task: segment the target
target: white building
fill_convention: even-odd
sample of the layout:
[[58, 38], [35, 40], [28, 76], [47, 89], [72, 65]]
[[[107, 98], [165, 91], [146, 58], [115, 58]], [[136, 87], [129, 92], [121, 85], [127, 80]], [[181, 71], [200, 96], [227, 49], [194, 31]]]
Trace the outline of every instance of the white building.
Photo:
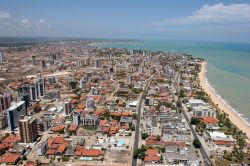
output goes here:
[[197, 117], [213, 117], [213, 119], [216, 115], [215, 111], [206, 106], [199, 105], [198, 107], [193, 107], [193, 115]]

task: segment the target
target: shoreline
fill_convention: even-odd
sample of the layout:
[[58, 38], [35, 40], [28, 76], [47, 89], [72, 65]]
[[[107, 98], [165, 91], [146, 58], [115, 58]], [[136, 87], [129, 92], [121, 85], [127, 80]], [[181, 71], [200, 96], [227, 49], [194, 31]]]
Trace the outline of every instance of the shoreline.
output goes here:
[[245, 133], [249, 140], [250, 136], [250, 127], [249, 125], [244, 118], [241, 117], [238, 112], [237, 112], [227, 103], [221, 97], [209, 83], [207, 80], [206, 74], [206, 70], [207, 62], [202, 62], [201, 65], [202, 66], [199, 75], [200, 84], [204, 90], [210, 97], [212, 101], [213, 101], [215, 105], [218, 104], [218, 108], [224, 112], [229, 115], [228, 117], [233, 124]]

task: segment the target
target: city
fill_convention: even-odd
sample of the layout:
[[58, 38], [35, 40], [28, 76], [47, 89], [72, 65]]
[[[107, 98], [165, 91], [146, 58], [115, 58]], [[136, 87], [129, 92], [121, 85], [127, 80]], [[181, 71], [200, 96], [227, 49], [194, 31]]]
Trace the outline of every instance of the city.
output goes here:
[[95, 47], [95, 44], [103, 41], [84, 40], [80, 41], [57, 42], [17, 47], [2, 47], [0, 57], [0, 113], [0, 134], [1, 138], [0, 149], [1, 155], [0, 164], [21, 165], [69, 165], [153, 165], [187, 165], [191, 166], [206, 165], [220, 165], [226, 161], [249, 163], [250, 144], [245, 133], [240, 130], [232, 124], [225, 113], [221, 112], [204, 91], [200, 85], [200, 75], [205, 64], [203, 59], [193, 57], [189, 55], [172, 51], [167, 52]]

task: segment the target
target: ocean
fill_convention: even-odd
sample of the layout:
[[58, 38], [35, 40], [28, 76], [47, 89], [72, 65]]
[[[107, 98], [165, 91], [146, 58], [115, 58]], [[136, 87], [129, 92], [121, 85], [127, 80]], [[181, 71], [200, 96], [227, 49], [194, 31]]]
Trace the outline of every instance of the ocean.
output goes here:
[[219, 96], [227, 103], [243, 118], [250, 124], [250, 43], [234, 43], [212, 42], [185, 41], [155, 40], [147, 40], [143, 42], [121, 42], [107, 43], [95, 44], [100, 47], [137, 49], [155, 51], [168, 51], [172, 50], [177, 52], [181, 52], [193, 55], [194, 57], [198, 57], [203, 58], [208, 62], [207, 71], [207, 80], [211, 87], [212, 86]]

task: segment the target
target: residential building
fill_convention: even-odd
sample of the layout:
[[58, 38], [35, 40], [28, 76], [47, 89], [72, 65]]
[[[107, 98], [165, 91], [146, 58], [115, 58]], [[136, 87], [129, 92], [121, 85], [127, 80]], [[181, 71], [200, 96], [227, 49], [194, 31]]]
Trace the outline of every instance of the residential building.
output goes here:
[[72, 111], [72, 106], [71, 99], [67, 99], [64, 104], [64, 107], [65, 115], [70, 115]]
[[11, 106], [12, 96], [8, 94], [0, 94], [0, 111], [6, 110]]
[[17, 103], [12, 103], [12, 105], [7, 111], [8, 126], [9, 130], [13, 130], [12, 131], [17, 127], [18, 127], [18, 121], [20, 120], [20, 116], [24, 115], [25, 117], [26, 113], [25, 101], [21, 101]]
[[80, 113], [74, 112], [73, 115], [73, 124], [78, 126], [79, 124], [80, 126], [81, 120]]
[[46, 141], [42, 142], [38, 145], [37, 151], [37, 155], [40, 156], [44, 156], [47, 151], [48, 151], [49, 147], [48, 146], [48, 142]]
[[20, 131], [21, 142], [28, 143], [30, 143], [35, 142], [38, 137], [37, 122], [38, 121], [34, 118], [28, 117], [27, 116], [25, 117], [24, 118], [19, 120], [19, 133]]

